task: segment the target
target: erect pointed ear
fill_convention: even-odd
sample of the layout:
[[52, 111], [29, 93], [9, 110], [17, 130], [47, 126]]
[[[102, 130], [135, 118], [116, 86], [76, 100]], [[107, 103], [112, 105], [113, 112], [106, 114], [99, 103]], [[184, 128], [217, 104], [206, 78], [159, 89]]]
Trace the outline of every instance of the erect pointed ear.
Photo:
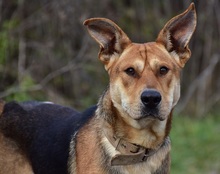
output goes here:
[[99, 57], [102, 62], [104, 62], [104, 64], [108, 64], [109, 61], [113, 54], [115, 54], [115, 53], [120, 55], [122, 52], [131, 42], [127, 36], [115, 23], [108, 19], [104, 18], [90, 18], [92, 19], [87, 19], [84, 23], [84, 25], [88, 27], [87, 28], [91, 36], [98, 42], [100, 46], [100, 50]]
[[168, 51], [169, 52], [175, 57], [178, 63], [181, 67], [184, 67], [185, 63], [187, 62], [191, 55], [190, 49], [188, 48], [188, 44], [194, 32], [196, 25], [196, 14], [195, 7], [193, 3], [191, 3], [191, 4], [186, 11], [179, 15], [173, 18], [169, 21], [167, 23], [164, 27], [160, 32], [156, 41], [157, 42], [162, 43]]

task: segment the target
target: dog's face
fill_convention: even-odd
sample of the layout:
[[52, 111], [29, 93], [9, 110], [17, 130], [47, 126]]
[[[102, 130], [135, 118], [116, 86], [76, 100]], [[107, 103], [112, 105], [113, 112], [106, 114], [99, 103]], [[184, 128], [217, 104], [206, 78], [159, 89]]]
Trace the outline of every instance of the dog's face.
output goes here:
[[169, 114], [171, 110], [177, 102], [179, 98], [180, 93], [179, 80], [179, 71], [180, 69], [175, 61], [166, 50], [162, 45], [155, 43], [148, 43], [146, 44], [132, 44], [124, 50], [119, 59], [112, 66], [110, 72], [110, 91], [112, 99], [115, 105], [121, 112], [126, 112], [122, 115], [128, 116], [137, 121], [145, 119], [155, 119], [164, 120]]
[[112, 102], [126, 122], [135, 127], [141, 128], [147, 125], [147, 120], [157, 120], [161, 121], [166, 120], [171, 111], [178, 101], [180, 94], [180, 87], [179, 80], [180, 72], [191, 55], [188, 45], [190, 39], [195, 29], [196, 23], [196, 15], [194, 5], [191, 5], [185, 12], [171, 19], [160, 32], [156, 41], [142, 44], [132, 43], [125, 33], [114, 23], [108, 19], [100, 18], [93, 18], [86, 21], [85, 22], [91, 35], [100, 45], [101, 49], [99, 55], [100, 60], [104, 63], [105, 67], [109, 74], [110, 80], [110, 93]]

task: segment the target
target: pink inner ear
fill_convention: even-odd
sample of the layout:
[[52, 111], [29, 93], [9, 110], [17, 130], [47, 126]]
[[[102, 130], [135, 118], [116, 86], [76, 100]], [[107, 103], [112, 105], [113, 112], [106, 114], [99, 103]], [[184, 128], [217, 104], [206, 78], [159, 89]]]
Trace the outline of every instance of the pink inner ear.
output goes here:
[[99, 32], [101, 33], [93, 32], [92, 32], [94, 37], [104, 49], [108, 44], [109, 46], [109, 44], [113, 38], [114, 37], [110, 35], [105, 33]]
[[183, 48], [185, 48], [186, 47], [188, 43], [190, 38], [191, 38], [192, 32], [186, 30], [182, 30], [173, 34], [173, 38], [177, 41], [178, 47]]
[[104, 25], [99, 25], [101, 26], [95, 25], [90, 25], [88, 26], [89, 30], [89, 31], [92, 36], [103, 48], [107, 47], [114, 37], [114, 33], [111, 31], [112, 29], [111, 27]]
[[185, 48], [187, 46], [190, 39], [194, 31], [195, 24], [194, 26], [193, 22], [195, 21], [191, 20], [186, 21], [177, 23], [177, 25], [171, 29], [171, 33], [172, 37], [176, 40], [176, 42], [180, 48], [181, 49]]

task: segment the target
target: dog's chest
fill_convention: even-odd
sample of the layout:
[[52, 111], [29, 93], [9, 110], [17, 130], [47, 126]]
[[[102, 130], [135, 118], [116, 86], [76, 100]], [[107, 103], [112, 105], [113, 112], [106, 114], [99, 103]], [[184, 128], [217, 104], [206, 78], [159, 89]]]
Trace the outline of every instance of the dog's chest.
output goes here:
[[112, 166], [112, 169], [116, 172], [111, 173], [111, 172], [108, 174], [112, 173], [111, 174], [117, 173], [124, 174], [136, 174], [134, 173], [141, 174], [152, 174], [156, 173], [157, 170], [161, 167], [163, 159], [157, 159], [153, 157], [151, 158], [145, 162], [131, 165], [117, 166]]
[[151, 174], [154, 172], [151, 172], [151, 168], [149, 168], [149, 166], [145, 164], [137, 164], [129, 166], [115, 167], [117, 171], [116, 173], [127, 174], [132, 174], [136, 173], [141, 174]]

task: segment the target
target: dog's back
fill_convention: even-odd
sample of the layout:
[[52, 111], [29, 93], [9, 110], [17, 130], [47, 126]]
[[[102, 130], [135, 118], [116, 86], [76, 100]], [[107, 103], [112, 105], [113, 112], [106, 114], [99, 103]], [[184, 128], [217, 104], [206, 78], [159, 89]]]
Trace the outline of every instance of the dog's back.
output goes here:
[[19, 104], [15, 102], [11, 102], [5, 105], [2, 115], [0, 119], [0, 128], [5, 137], [12, 139], [17, 143], [21, 145], [20, 149], [29, 160], [35, 173], [41, 173], [39, 174], [48, 173], [67, 173], [67, 164], [69, 153], [69, 144], [72, 137], [83, 124], [92, 116], [94, 111], [96, 107], [92, 107], [84, 113], [81, 114], [74, 110], [70, 108], [48, 103], [34, 102], [27, 102]]

